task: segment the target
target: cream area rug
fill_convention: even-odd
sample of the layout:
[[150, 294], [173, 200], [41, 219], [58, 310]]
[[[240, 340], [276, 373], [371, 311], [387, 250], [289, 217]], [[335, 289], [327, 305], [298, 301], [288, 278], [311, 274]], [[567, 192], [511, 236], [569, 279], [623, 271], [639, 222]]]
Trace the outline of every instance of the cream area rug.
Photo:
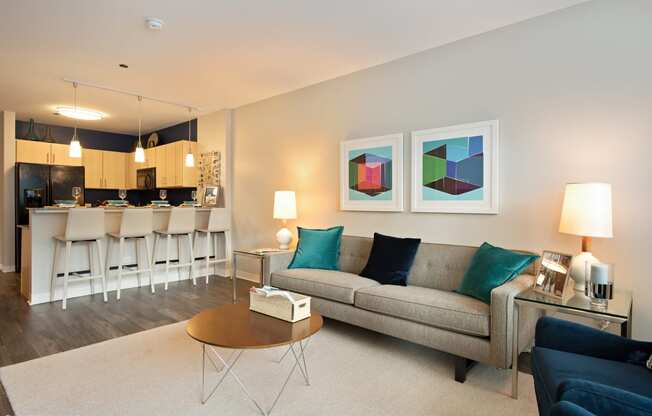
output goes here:
[[[510, 399], [510, 372], [479, 364], [470, 371], [465, 384], [453, 381], [453, 360], [449, 355], [368, 331], [327, 320], [323, 329], [312, 338], [306, 350], [311, 385], [307, 386], [297, 368], [271, 415], [402, 415], [537, 415], [532, 376], [520, 374], [520, 396], [518, 400]], [[200, 402], [201, 378], [201, 345], [187, 336], [183, 322], [6, 367], [0, 369], [0, 378], [17, 416], [58, 415], [259, 415], [258, 410], [244, 395], [235, 380], [229, 376], [206, 404]], [[290, 355], [278, 364], [285, 348], [246, 351], [234, 368], [249, 390], [265, 408], [269, 407], [294, 362]], [[207, 373], [207, 382], [212, 385], [221, 375], [212, 367]]]

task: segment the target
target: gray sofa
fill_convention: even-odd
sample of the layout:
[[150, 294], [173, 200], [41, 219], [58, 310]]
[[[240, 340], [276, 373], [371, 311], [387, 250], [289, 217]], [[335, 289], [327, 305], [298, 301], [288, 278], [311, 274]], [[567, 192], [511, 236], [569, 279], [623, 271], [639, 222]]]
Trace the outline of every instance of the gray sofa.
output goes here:
[[[340, 271], [312, 269], [286, 269], [293, 255], [273, 257], [266, 274], [272, 286], [312, 296], [312, 306], [324, 316], [453, 354], [455, 358], [455, 380], [465, 382], [467, 370], [477, 361], [501, 368], [509, 368], [511, 364], [513, 309], [513, 296], [533, 285], [535, 266], [531, 266], [515, 279], [493, 290], [491, 294], [491, 305], [455, 292], [477, 247], [422, 243], [419, 248], [406, 286], [382, 285], [373, 280], [357, 276], [368, 260], [373, 240], [369, 238], [343, 236], [340, 257]], [[536, 321], [540, 315], [531, 308], [525, 308], [519, 320], [519, 352], [528, 346], [533, 338]]]

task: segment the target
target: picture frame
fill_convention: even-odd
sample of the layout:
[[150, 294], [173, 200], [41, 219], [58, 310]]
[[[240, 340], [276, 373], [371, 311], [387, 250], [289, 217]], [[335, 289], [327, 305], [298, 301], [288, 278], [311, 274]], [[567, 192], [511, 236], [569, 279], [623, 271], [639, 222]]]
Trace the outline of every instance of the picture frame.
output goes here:
[[570, 268], [572, 259], [572, 255], [545, 250], [541, 258], [541, 262], [536, 275], [534, 291], [548, 297], [564, 301], [573, 295], [574, 282], [570, 277]]
[[205, 185], [203, 189], [204, 189], [203, 198], [203, 206], [216, 206], [218, 202], [219, 198], [219, 194], [220, 188], [219, 186], [211, 185]]
[[411, 132], [412, 173], [411, 212], [486, 214], [499, 214], [499, 120], [490, 120], [480, 122], [416, 131]]
[[341, 141], [340, 146], [340, 209], [347, 211], [403, 211], [403, 133]]

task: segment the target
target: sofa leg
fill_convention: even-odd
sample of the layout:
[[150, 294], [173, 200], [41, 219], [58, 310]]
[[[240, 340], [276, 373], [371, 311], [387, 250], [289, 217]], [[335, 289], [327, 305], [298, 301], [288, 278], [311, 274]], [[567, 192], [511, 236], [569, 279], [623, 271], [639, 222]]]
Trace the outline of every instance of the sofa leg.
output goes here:
[[471, 369], [477, 362], [466, 358], [455, 356], [455, 381], [462, 383], [466, 382], [466, 377], [467, 371]]

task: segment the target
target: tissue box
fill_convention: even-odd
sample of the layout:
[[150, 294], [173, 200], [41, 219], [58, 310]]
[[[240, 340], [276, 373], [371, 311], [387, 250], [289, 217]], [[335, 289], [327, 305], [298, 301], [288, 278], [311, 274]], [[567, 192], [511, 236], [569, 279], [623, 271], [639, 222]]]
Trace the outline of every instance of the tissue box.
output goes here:
[[290, 322], [296, 322], [310, 317], [310, 297], [294, 293], [291, 294], [296, 301], [292, 302], [285, 298], [280, 296], [271, 296], [267, 297], [260, 294], [250, 292], [250, 310], [267, 315], [271, 316], [275, 318]]

